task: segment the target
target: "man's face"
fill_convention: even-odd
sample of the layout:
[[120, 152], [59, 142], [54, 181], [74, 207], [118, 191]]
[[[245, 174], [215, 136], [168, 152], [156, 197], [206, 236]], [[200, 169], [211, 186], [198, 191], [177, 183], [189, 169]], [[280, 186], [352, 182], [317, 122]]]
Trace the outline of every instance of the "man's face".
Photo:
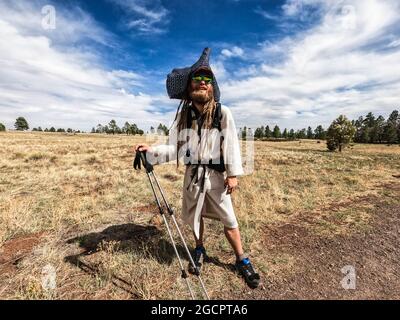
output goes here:
[[205, 72], [199, 72], [194, 74], [191, 81], [190, 86], [189, 94], [192, 101], [200, 103], [206, 103], [210, 101], [213, 97], [213, 88], [212, 83], [208, 79], [212, 79], [212, 74]]

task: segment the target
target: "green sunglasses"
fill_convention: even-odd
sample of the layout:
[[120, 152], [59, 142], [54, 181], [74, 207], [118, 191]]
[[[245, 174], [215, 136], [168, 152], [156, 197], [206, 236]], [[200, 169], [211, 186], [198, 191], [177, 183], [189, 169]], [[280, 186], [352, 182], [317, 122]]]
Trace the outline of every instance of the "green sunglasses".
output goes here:
[[208, 76], [205, 76], [202, 75], [198, 76], [193, 76], [192, 79], [194, 81], [197, 83], [201, 83], [199, 82], [203, 81], [207, 84], [210, 84], [211, 83], [213, 79]]

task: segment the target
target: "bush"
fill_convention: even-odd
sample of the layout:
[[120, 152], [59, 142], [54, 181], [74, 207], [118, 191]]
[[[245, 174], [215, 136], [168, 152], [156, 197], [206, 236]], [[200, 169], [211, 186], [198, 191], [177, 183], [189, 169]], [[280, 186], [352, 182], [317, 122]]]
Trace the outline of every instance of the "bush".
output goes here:
[[327, 142], [327, 147], [329, 151], [335, 151], [338, 147], [338, 146], [334, 139], [328, 139]]

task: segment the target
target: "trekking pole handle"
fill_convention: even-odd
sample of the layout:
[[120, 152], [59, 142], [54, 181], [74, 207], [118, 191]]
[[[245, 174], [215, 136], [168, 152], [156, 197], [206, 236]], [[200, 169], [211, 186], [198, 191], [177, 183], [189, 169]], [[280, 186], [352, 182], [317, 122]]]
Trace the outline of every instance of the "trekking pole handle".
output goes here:
[[141, 153], [140, 151], [140, 155], [143, 165], [146, 169], [146, 170], [148, 173], [153, 171], [153, 167], [152, 164], [150, 164], [146, 158], [146, 151], [142, 151]]
[[141, 163], [142, 163], [147, 173], [149, 173], [153, 171], [153, 165], [147, 161], [146, 156], [146, 151], [136, 151], [135, 159], [133, 164], [135, 169], [141, 169]]

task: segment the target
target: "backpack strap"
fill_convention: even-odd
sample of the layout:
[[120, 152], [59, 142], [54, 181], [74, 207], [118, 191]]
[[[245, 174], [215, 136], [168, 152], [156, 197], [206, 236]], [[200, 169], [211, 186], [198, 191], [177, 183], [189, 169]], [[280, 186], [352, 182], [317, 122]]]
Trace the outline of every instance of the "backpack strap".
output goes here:
[[190, 128], [192, 127], [192, 121], [194, 118], [194, 114], [193, 116], [194, 110], [193, 112], [192, 106], [190, 106], [188, 111], [187, 114], [187, 126], [185, 127]]
[[[212, 125], [212, 128], [216, 128], [220, 131], [222, 131], [221, 122], [222, 116], [221, 105], [218, 101], [216, 104], [216, 108], [214, 113]], [[188, 113], [187, 111], [187, 128], [191, 128], [192, 126], [192, 121], [197, 118], [197, 116], [192, 106], [191, 106]]]
[[213, 128], [217, 128], [220, 131], [222, 131], [221, 122], [222, 116], [221, 105], [218, 101], [216, 104], [216, 108], [214, 114], [212, 126]]

